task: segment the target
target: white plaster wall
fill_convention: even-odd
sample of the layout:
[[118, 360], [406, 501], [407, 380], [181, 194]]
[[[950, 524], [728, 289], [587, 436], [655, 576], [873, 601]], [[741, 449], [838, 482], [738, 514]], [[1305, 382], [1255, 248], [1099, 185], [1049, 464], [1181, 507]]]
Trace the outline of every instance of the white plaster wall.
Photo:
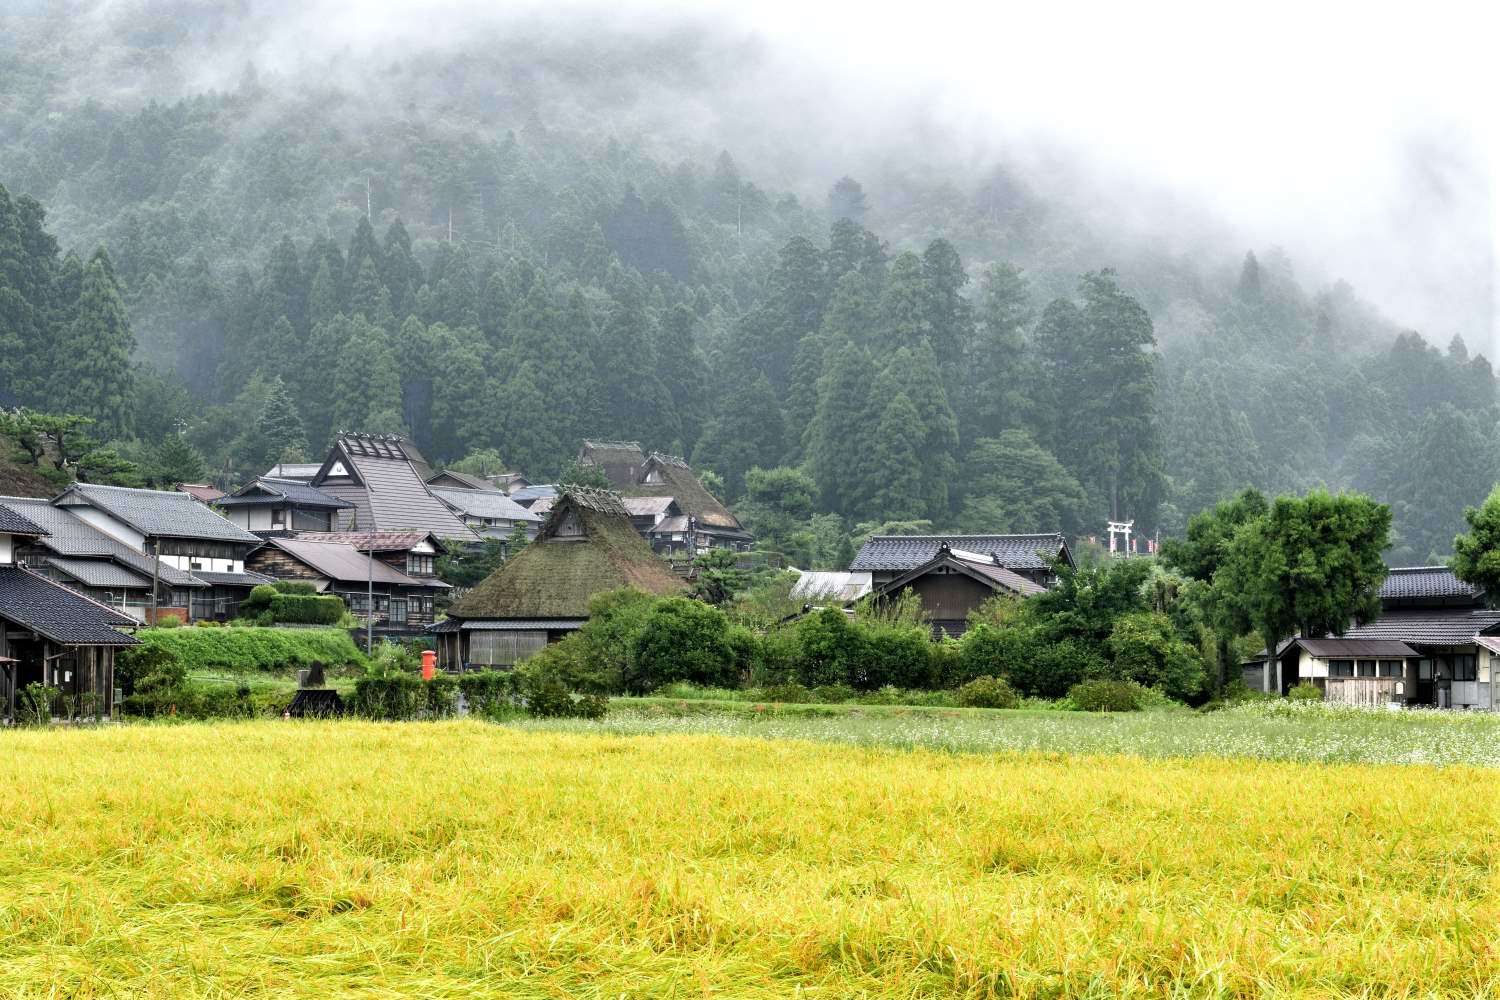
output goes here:
[[8, 564], [14, 562], [14, 550], [13, 537], [8, 534], [0, 534], [0, 564]]
[[83, 506], [69, 506], [68, 510], [92, 526], [121, 542], [139, 551], [145, 551], [145, 537], [134, 529], [98, 508]]

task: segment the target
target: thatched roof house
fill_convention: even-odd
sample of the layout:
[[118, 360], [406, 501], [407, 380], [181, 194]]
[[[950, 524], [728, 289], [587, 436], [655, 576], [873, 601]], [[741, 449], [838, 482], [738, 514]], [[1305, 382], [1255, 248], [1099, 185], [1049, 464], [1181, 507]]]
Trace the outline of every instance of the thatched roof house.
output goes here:
[[654, 453], [647, 458], [638, 481], [623, 492], [629, 498], [674, 498], [679, 512], [676, 516], [663, 516], [646, 534], [656, 550], [668, 555], [681, 553], [690, 555], [701, 549], [716, 547], [744, 550], [749, 548], [751, 537], [742, 527], [737, 519], [701, 482], [683, 458]]
[[438, 638], [439, 660], [446, 670], [468, 666], [509, 666], [582, 626], [588, 615], [588, 604], [596, 594], [629, 586], [652, 594], [665, 595], [681, 591], [683, 583], [636, 532], [627, 510], [616, 492], [569, 487], [562, 490], [536, 540], [450, 607], [448, 619], [432, 627]]

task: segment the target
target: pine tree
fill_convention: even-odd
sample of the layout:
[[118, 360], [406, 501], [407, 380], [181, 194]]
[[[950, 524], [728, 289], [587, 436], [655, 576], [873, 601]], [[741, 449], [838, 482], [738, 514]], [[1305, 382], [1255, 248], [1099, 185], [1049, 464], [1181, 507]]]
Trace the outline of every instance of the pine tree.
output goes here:
[[846, 514], [866, 509], [867, 488], [859, 473], [870, 446], [875, 423], [883, 413], [884, 401], [873, 399], [871, 389], [876, 377], [868, 354], [863, 348], [847, 344], [830, 350], [831, 361], [828, 371], [820, 383], [818, 405], [810, 435], [809, 466], [823, 497], [823, 507]]
[[492, 430], [483, 407], [475, 404], [485, 395], [487, 379], [482, 354], [482, 342], [475, 331], [468, 331], [467, 337], [438, 325], [431, 330], [432, 353], [430, 362], [434, 389], [431, 401], [431, 459], [440, 462], [449, 461], [493, 443]]
[[866, 196], [860, 183], [847, 175], [840, 178], [831, 188], [828, 197], [828, 209], [832, 219], [848, 221], [858, 225], [862, 225], [867, 212]]
[[411, 311], [412, 298], [423, 283], [423, 272], [412, 251], [412, 241], [402, 221], [399, 217], [391, 223], [386, 232], [380, 256], [380, 272], [382, 280], [390, 295], [392, 311], [398, 322], [402, 322]]
[[644, 291], [638, 278], [623, 278], [616, 285], [612, 314], [601, 336], [598, 370], [602, 388], [603, 415], [607, 425], [622, 438], [654, 443], [666, 443], [681, 437], [681, 428], [671, 404], [671, 398], [659, 375], [654, 347], [654, 330], [644, 303]]
[[381, 281], [376, 262], [366, 257], [360, 264], [350, 289], [350, 315], [365, 317], [370, 323], [390, 331], [394, 325], [394, 315], [390, 303], [390, 294]]
[[283, 236], [272, 251], [261, 286], [261, 302], [256, 328], [266, 337], [277, 319], [285, 317], [298, 334], [307, 333], [307, 287], [299, 261], [295, 245], [289, 236]]
[[307, 454], [308, 446], [304, 428], [292, 396], [281, 378], [274, 377], [269, 380], [263, 404], [254, 424], [254, 436], [259, 450], [254, 462], [257, 469], [267, 469], [280, 462], [302, 460]]
[[945, 386], [953, 397], [957, 395], [964, 366], [963, 359], [970, 354], [974, 333], [974, 320], [971, 305], [961, 292], [970, 279], [957, 252], [946, 239], [936, 239], [929, 244], [922, 257], [922, 270], [927, 296], [926, 312], [930, 339]]
[[151, 455], [149, 480], [159, 487], [169, 489], [183, 483], [201, 483], [206, 477], [206, 466], [203, 456], [181, 435], [171, 432], [161, 440]]
[[129, 417], [133, 396], [132, 357], [135, 341], [119, 291], [111, 275], [107, 254], [97, 250], [85, 269], [76, 318], [59, 346], [55, 364], [55, 394], [59, 411], [92, 418], [105, 437], [125, 436], [130, 432]]
[[830, 245], [827, 254], [826, 274], [829, 281], [836, 282], [841, 277], [851, 272], [857, 272], [872, 282], [873, 287], [878, 288], [886, 269], [887, 256], [885, 247], [877, 237], [855, 222], [845, 219], [835, 220], [830, 229]]
[[337, 277], [328, 260], [319, 260], [316, 272], [311, 282], [308, 307], [309, 320], [312, 327], [327, 322], [340, 313], [342, 297], [339, 292]]
[[930, 343], [923, 339], [914, 348], [901, 348], [892, 357], [887, 372], [895, 388], [905, 396], [917, 415], [921, 439], [918, 464], [923, 483], [918, 495], [925, 518], [940, 522], [946, 520], [950, 512], [949, 485], [956, 479], [956, 456], [959, 445], [957, 421], [948, 400]]
[[399, 373], [389, 337], [384, 331], [361, 317], [354, 317], [348, 324], [349, 335], [333, 364], [333, 429], [371, 433], [403, 433], [405, 429], [401, 419], [402, 407]]

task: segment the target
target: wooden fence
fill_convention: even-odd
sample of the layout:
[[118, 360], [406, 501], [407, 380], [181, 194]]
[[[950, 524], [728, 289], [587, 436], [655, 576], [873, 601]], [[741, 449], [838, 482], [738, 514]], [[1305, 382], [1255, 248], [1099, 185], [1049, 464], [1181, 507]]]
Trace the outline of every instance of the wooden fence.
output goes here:
[[1382, 707], [1394, 702], [1404, 701], [1404, 695], [1397, 695], [1396, 686], [1402, 683], [1402, 678], [1328, 678], [1325, 699], [1329, 702], [1359, 706]]

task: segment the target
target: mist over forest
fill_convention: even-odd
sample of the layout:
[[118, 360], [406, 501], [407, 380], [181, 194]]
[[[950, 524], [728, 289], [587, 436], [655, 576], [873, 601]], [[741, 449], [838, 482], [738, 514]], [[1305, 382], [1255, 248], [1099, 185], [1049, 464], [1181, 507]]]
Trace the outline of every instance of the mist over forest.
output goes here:
[[[1250, 220], [1231, 203], [1251, 196], [1238, 178], [1190, 184], [1118, 148], [1034, 123], [1080, 117], [1045, 81], [956, 103], [922, 74], [852, 57], [825, 20], [798, 45], [716, 8], [686, 13], [440, 4], [429, 17], [321, 2], [35, 2], [10, 3], [0, 34], [0, 403], [92, 417], [99, 444], [151, 483], [194, 470], [231, 486], [285, 458], [318, 457], [337, 428], [407, 434], [439, 465], [490, 454], [540, 482], [563, 472], [583, 436], [635, 439], [715, 473], [747, 526], [806, 565], [832, 565], [859, 526], [929, 522], [936, 530], [1101, 532], [1106, 517], [1133, 518], [1144, 534], [1176, 534], [1192, 514], [1251, 485], [1272, 493], [1322, 485], [1368, 492], [1395, 512], [1394, 565], [1439, 559], [1500, 473], [1493, 353], [1494, 275], [1489, 177], [1468, 138], [1431, 129], [1402, 133], [1390, 157], [1342, 180], [1350, 199], [1338, 217], [1309, 214], [1317, 186]], [[1355, 195], [1379, 180], [1410, 195], [1381, 216]], [[1027, 67], [1021, 31], [995, 44]], [[1162, 159], [1198, 163], [1189, 138]], [[1265, 159], [1261, 190], [1282, 184]]]

